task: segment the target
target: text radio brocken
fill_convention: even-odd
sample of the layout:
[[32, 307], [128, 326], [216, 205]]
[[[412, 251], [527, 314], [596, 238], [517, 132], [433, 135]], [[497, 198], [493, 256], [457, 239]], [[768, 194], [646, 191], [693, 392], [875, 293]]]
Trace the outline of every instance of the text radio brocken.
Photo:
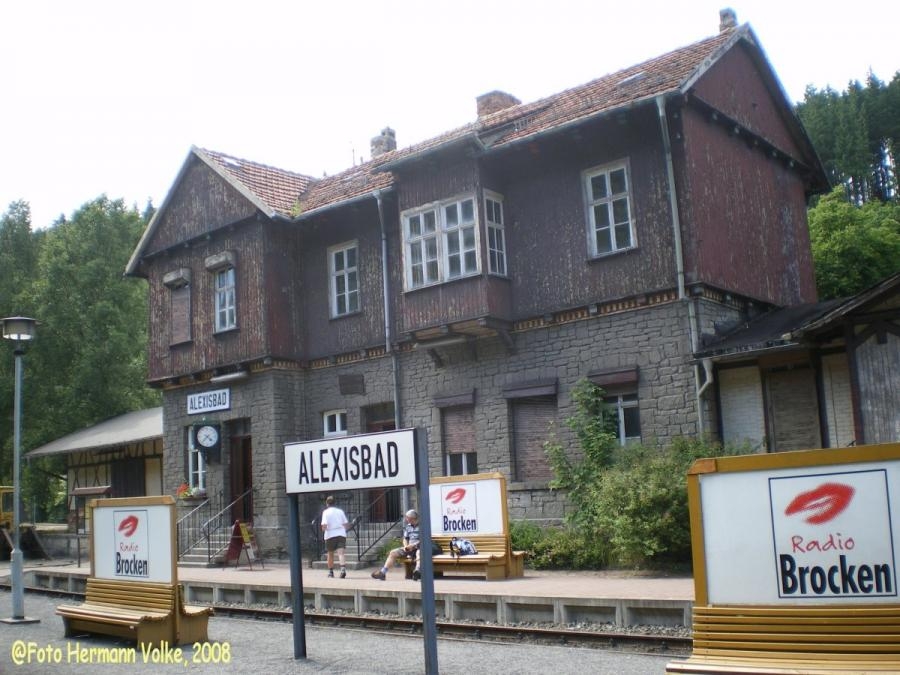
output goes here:
[[[809, 596], [838, 595], [844, 596], [893, 595], [893, 571], [890, 562], [857, 562], [852, 565], [847, 555], [857, 547], [853, 536], [835, 532], [827, 532], [815, 539], [794, 534], [790, 537], [790, 553], [780, 553], [779, 558], [779, 582], [782, 595], [797, 596]], [[826, 482], [811, 490], [798, 494], [784, 510], [784, 515], [790, 517], [802, 517], [807, 524], [818, 526], [830, 522], [849, 507], [855, 494], [855, 488], [847, 484]], [[817, 564], [803, 565], [798, 563], [798, 556], [832, 552], [839, 554], [833, 564]]]
[[466, 518], [466, 514], [465, 509], [456, 506], [465, 498], [467, 492], [465, 488], [461, 487], [457, 487], [447, 493], [444, 497], [444, 511], [442, 519], [442, 530], [444, 533], [453, 532], [477, 532], [478, 528], [477, 518]]
[[[115, 575], [149, 577], [149, 560], [136, 557], [141, 547], [136, 542], [128, 542], [120, 540], [115, 555]], [[118, 532], [122, 534], [125, 539], [129, 539], [134, 536], [140, 524], [140, 519], [136, 515], [132, 514], [122, 519], [117, 528]], [[126, 558], [123, 554], [131, 553], [131, 558]]]

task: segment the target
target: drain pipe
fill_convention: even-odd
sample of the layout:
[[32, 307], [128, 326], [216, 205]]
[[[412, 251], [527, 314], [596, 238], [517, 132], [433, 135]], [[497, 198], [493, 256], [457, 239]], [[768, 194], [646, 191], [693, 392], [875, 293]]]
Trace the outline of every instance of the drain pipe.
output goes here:
[[[697, 313], [694, 302], [686, 298], [684, 262], [679, 212], [671, 140], [665, 108], [665, 96], [659, 95], [656, 99], [661, 135], [664, 148], [673, 234], [678, 295], [678, 300], [687, 302], [691, 351], [693, 357], [699, 347]], [[706, 378], [701, 386], [700, 365], [694, 365], [695, 393], [699, 436], [703, 436], [706, 430], [701, 396], [712, 382], [712, 370], [704, 359], [703, 368]]]
[[[388, 272], [388, 251], [387, 228], [384, 213], [383, 196], [381, 190], [375, 190], [372, 195], [376, 198], [381, 235], [382, 273], [383, 281], [384, 335], [386, 352], [391, 355], [391, 363], [395, 429], [400, 429], [402, 417], [401, 410], [398, 355], [392, 346], [392, 320]], [[410, 499], [409, 488], [401, 488], [401, 508], [404, 513], [410, 508]]]

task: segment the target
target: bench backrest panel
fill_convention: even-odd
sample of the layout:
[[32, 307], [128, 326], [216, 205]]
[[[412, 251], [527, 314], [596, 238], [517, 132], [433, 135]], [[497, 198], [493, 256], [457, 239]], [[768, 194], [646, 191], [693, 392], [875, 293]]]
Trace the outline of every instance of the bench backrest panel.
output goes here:
[[[507, 537], [503, 535], [470, 535], [472, 536], [461, 537], [471, 540], [479, 553], [488, 553], [503, 554], [509, 552], [509, 543]], [[445, 535], [433, 536], [433, 540], [440, 545], [445, 553], [450, 553], [450, 542], [453, 537]]]
[[85, 600], [90, 603], [133, 609], [141, 609], [157, 611], [170, 611], [174, 609], [176, 601], [176, 586], [172, 584], [149, 582], [127, 582], [123, 581], [89, 578], [86, 585]]

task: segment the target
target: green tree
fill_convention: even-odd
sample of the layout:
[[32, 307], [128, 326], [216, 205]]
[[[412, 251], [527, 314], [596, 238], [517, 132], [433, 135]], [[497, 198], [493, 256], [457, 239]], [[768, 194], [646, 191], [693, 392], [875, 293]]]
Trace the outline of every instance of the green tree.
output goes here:
[[[146, 224], [137, 210], [103, 196], [82, 206], [70, 219], [60, 218], [51, 228], [31, 235], [35, 254], [31, 271], [15, 282], [23, 287], [11, 312], [30, 315], [39, 321], [37, 337], [27, 349], [23, 400], [23, 452], [113, 416], [157, 404], [160, 396], [146, 386], [147, 314], [146, 289], [140, 281], [123, 277], [122, 271]], [[23, 473], [25, 498], [43, 507], [58, 501], [62, 489], [57, 479], [65, 474], [65, 458], [58, 457], [26, 463]], [[15, 218], [20, 247], [26, 238], [22, 233], [22, 205], [17, 205], [3, 220]], [[0, 256], [17, 255], [0, 227]], [[0, 383], [5, 403], [7, 390], [12, 397], [13, 379], [10, 375]]]
[[873, 201], [857, 206], [848, 201], [843, 187], [837, 187], [809, 210], [808, 217], [819, 299], [829, 299], [854, 295], [884, 278], [900, 270], [900, 203]]

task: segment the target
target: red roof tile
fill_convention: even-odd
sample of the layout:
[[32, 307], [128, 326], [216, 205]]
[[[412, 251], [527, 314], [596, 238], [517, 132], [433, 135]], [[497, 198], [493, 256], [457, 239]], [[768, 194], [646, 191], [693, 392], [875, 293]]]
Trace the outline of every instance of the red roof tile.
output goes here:
[[299, 217], [312, 211], [340, 204], [393, 185], [393, 176], [388, 170], [396, 162], [422, 155], [467, 138], [488, 148], [501, 147], [595, 115], [607, 113], [649, 98], [678, 91], [715, 60], [731, 42], [741, 37], [753, 38], [747, 26], [742, 26], [692, 44], [532, 103], [519, 104], [482, 117], [478, 120], [406, 148], [390, 152], [333, 176], [320, 179], [271, 167], [207, 150], [200, 150], [232, 180], [248, 191], [272, 212], [288, 217]]

